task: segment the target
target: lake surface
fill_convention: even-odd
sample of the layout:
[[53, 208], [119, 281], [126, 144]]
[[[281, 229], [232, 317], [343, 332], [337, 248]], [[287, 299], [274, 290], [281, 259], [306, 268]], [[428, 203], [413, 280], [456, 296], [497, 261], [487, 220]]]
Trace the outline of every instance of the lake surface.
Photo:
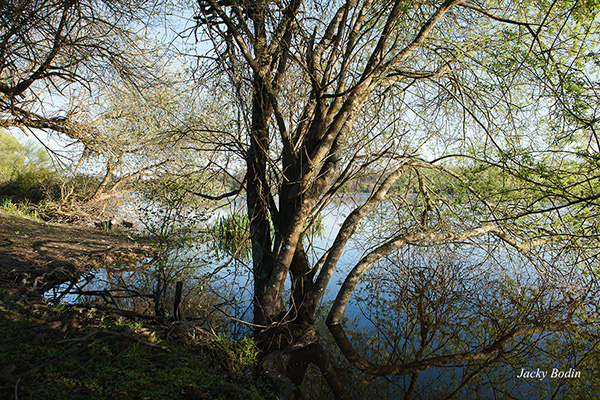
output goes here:
[[[519, 300], [536, 295], [536, 288], [545, 286], [547, 293], [540, 301], [552, 302], [552, 296], [559, 296], [565, 280], [555, 277], [570, 267], [568, 260], [550, 252], [537, 254], [538, 260], [531, 260], [489, 238], [480, 238], [467, 245], [450, 243], [439, 246], [406, 246], [379, 261], [363, 277], [346, 309], [345, 321], [347, 333], [360, 354], [374, 362], [397, 363], [444, 354], [443, 348], [456, 353], [482, 350], [494, 329], [494, 318], [500, 324], [514, 313]], [[235, 318], [228, 321], [228, 330], [233, 338], [252, 330], [243, 321], [252, 322], [252, 278], [248, 260], [228, 260], [203, 242], [194, 247], [175, 251], [164, 275], [177, 272], [180, 279], [185, 279], [184, 294], [192, 298], [199, 292], [216, 307], [200, 314]], [[557, 358], [544, 350], [561, 344], [552, 338], [538, 335], [533, 343], [518, 341], [507, 348], [519, 348], [522, 355], [501, 362], [477, 377], [459, 393], [458, 399], [467, 394], [481, 398], [501, 397], [502, 390], [518, 398], [539, 398], [540, 394], [560, 391], [557, 381], [543, 380], [537, 381], [516, 379], [522, 369], [541, 369], [564, 368], [577, 357], [570, 355]], [[137, 300], [139, 312], [152, 312], [150, 300], [146, 297], [130, 298], [131, 292], [122, 290], [133, 285], [140, 294], [152, 293], [156, 286], [157, 266], [136, 265], [130, 268], [96, 271], [94, 275], [84, 276], [78, 284], [82, 291], [111, 291], [101, 297], [122, 307], [130, 307]], [[383, 204], [363, 225], [347, 245], [325, 293], [319, 312], [323, 321], [343, 279], [365, 253], [384, 238], [374, 235], [381, 226], [393, 231], [395, 222], [394, 214]], [[420, 374], [414, 398], [442, 398], [466, 376], [474, 373], [474, 367], [451, 365], [447, 367], [433, 367]], [[323, 211], [323, 232], [307, 240], [306, 247], [313, 260], [317, 260], [333, 241], [344, 219], [357, 203], [364, 201], [365, 196], [352, 196], [330, 205]], [[360, 387], [360, 397], [366, 398], [383, 393], [389, 398], [399, 398], [410, 383], [410, 376], [399, 376]], [[68, 304], [99, 297], [95, 295], [62, 294], [68, 283], [46, 295]], [[338, 365], [346, 365], [326, 328], [318, 326], [324, 344]], [[210, 221], [238, 210], [224, 208], [206, 217]], [[557, 269], [551, 273], [539, 269], [551, 263]], [[423, 325], [430, 326], [423, 339]], [[193, 309], [189, 307], [186, 316], [191, 316]], [[539, 356], [529, 356], [536, 350]]]

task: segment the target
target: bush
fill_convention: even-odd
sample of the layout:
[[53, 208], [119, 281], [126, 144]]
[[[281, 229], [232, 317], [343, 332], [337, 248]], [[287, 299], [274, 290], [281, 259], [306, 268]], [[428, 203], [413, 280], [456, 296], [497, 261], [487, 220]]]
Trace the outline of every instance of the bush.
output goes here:
[[90, 199], [97, 189], [101, 182], [101, 179], [88, 175], [78, 175], [68, 179], [63, 179], [61, 187], [61, 196], [59, 200], [63, 202], [69, 201], [84, 202]]
[[33, 144], [22, 144], [13, 136], [5, 130], [0, 129], [0, 196], [17, 203], [32, 203], [37, 204], [44, 200], [60, 198], [60, 176], [52, 167], [52, 160], [44, 148]]
[[15, 138], [7, 132], [0, 128], [0, 181], [7, 181], [17, 170], [22, 168], [25, 163], [25, 147]]
[[12, 178], [0, 185], [0, 196], [10, 199], [15, 202], [27, 202], [37, 204], [43, 201], [54, 200], [59, 200], [61, 196], [61, 180], [58, 174], [53, 172], [42, 170], [28, 170], [16, 173]]

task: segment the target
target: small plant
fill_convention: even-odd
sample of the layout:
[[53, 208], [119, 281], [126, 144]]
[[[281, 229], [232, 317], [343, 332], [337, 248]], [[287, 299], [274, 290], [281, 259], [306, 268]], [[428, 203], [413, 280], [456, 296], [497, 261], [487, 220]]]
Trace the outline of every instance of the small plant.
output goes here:
[[227, 354], [232, 369], [237, 372], [247, 372], [253, 367], [258, 355], [258, 350], [254, 342], [254, 339], [250, 337], [244, 337], [236, 341], [230, 341], [220, 334], [214, 338], [214, 343]]
[[112, 222], [109, 220], [104, 220], [98, 223], [98, 227], [103, 233], [108, 234], [112, 226]]
[[253, 338], [249, 337], [244, 337], [234, 343], [234, 352], [236, 365], [238, 371], [243, 371], [251, 369], [256, 361], [258, 354], [258, 350], [256, 346]]
[[230, 216], [219, 216], [213, 226], [212, 231], [215, 237], [217, 249], [230, 255], [237, 254], [239, 259], [249, 259], [251, 252], [251, 245], [248, 239], [249, 231], [249, 220], [247, 214], [234, 214]]

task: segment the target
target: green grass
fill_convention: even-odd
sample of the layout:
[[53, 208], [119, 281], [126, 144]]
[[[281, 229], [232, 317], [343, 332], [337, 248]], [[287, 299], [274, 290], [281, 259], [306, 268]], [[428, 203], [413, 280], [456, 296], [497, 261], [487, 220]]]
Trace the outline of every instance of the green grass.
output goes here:
[[38, 221], [42, 220], [41, 219], [36, 208], [26, 203], [13, 203], [11, 199], [3, 199], [0, 204], [0, 209], [12, 215]]
[[172, 338], [164, 334], [173, 330], [167, 327], [151, 326], [105, 313], [89, 307], [64, 305], [53, 307], [22, 298], [23, 294], [0, 289], [0, 393], [0, 398], [14, 398], [16, 392], [19, 399], [160, 399], [203, 398], [230, 400], [276, 398], [273, 383], [248, 373], [256, 355], [251, 339], [231, 343], [221, 338], [208, 339], [201, 343], [182, 340], [180, 336]]

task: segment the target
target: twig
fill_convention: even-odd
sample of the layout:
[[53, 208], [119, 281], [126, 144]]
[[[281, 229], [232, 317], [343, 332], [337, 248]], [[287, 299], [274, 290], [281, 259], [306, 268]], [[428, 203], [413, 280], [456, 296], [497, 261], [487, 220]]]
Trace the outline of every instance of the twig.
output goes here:
[[14, 392], [15, 400], [18, 400], [18, 386], [20, 382], [21, 378], [20, 378], [16, 381], [15, 386]]
[[[249, 326], [257, 328], [266, 329], [271, 327], [274, 325], [261, 325], [248, 322], [242, 320], [234, 317], [230, 315], [224, 311], [218, 308], [216, 309], [219, 311], [227, 317], [227, 319]], [[277, 326], [280, 324], [276, 324]]]

